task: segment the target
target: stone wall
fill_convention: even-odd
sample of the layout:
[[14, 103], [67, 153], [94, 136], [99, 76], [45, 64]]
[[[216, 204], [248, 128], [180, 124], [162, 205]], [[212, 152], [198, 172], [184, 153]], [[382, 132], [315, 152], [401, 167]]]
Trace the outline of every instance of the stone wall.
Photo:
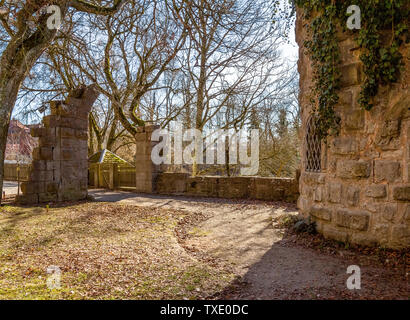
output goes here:
[[243, 177], [225, 177], [209, 176], [193, 177], [188, 174], [180, 173], [159, 173], [156, 180], [156, 192], [160, 194], [175, 194], [193, 196], [234, 199], [253, 199], [269, 201], [275, 201], [296, 202], [299, 195], [299, 188], [297, 179], [283, 178]]
[[279, 178], [245, 177], [225, 177], [211, 176], [191, 177], [189, 173], [163, 173], [163, 166], [153, 164], [151, 157], [152, 148], [160, 142], [151, 141], [151, 136], [153, 131], [159, 128], [159, 126], [151, 125], [152, 126], [139, 127], [135, 137], [137, 146], [136, 161], [136, 192], [147, 193], [152, 193], [172, 195], [180, 195], [221, 198], [230, 198], [255, 199], [271, 201], [279, 201], [296, 202], [299, 195], [298, 189], [299, 184], [297, 179]]
[[81, 88], [72, 92], [64, 102], [60, 101], [51, 102], [51, 115], [44, 117], [42, 127], [31, 129], [32, 136], [39, 138], [39, 147], [34, 149], [32, 167], [28, 182], [23, 183], [21, 187], [23, 194], [16, 201], [25, 204], [31, 204], [51, 202], [81, 200], [87, 198], [88, 178], [88, 115], [98, 95], [93, 86]]
[[[340, 102], [336, 110], [342, 119], [340, 136], [329, 138], [327, 145], [322, 142], [322, 172], [318, 173], [306, 172], [306, 158], [303, 162], [300, 183], [301, 196], [298, 202], [300, 210], [307, 216], [311, 216], [317, 222], [318, 230], [327, 237], [342, 241], [366, 245], [376, 244], [389, 247], [410, 247], [410, 91], [409, 87], [410, 73], [410, 46], [405, 47], [402, 52], [405, 58], [405, 66], [400, 83], [387, 87], [382, 87], [376, 99], [374, 108], [370, 111], [362, 110], [357, 102], [363, 76], [362, 67], [359, 57], [360, 53], [354, 40], [346, 34], [339, 34], [342, 57], [341, 67], [343, 88], [340, 93]], [[312, 80], [312, 71], [310, 59], [305, 53], [303, 43], [306, 38], [305, 23], [299, 13], [297, 23], [297, 40], [300, 46], [299, 70], [300, 74], [300, 103], [302, 108], [303, 134], [301, 138], [305, 140], [306, 126], [311, 112], [310, 99]], [[302, 155], [306, 155], [306, 145], [303, 145]]]

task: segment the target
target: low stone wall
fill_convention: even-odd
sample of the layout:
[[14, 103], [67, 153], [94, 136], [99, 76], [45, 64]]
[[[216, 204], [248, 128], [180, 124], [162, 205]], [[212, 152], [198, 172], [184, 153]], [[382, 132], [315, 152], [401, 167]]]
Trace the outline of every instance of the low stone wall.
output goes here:
[[175, 195], [175, 194], [182, 195], [220, 198], [235, 199], [252, 199], [270, 201], [284, 201], [294, 203], [299, 196], [299, 188], [297, 179], [283, 178], [244, 177], [218, 177], [214, 176], [192, 177], [188, 174], [182, 173], [159, 173], [155, 182], [155, 192], [160, 194]]

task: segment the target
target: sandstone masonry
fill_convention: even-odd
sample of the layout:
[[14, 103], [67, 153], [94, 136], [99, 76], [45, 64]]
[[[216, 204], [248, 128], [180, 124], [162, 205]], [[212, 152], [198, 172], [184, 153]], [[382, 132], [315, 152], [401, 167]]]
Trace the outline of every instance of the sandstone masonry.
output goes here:
[[147, 193], [152, 193], [172, 195], [182, 195], [204, 197], [236, 199], [254, 199], [270, 201], [279, 201], [296, 202], [299, 195], [299, 186], [298, 179], [278, 178], [248, 177], [228, 177], [210, 176], [192, 177], [188, 174], [182, 173], [170, 173], [162, 172], [162, 167], [154, 164], [151, 159], [151, 155], [152, 149], [158, 142], [151, 141], [151, 136], [153, 131], [159, 128], [159, 126], [151, 125], [152, 126], [139, 127], [135, 137], [137, 146], [136, 155], [136, 192]]
[[[326, 237], [342, 241], [366, 245], [379, 245], [396, 248], [410, 247], [410, 66], [410, 44], [406, 46], [403, 51], [405, 65], [400, 83], [394, 84], [389, 87], [382, 87], [375, 101], [375, 107], [370, 111], [362, 110], [357, 102], [361, 88], [361, 82], [363, 78], [362, 67], [359, 57], [360, 53], [353, 38], [347, 34], [339, 34], [342, 62], [341, 68], [342, 76], [342, 87], [339, 104], [336, 109], [342, 120], [340, 136], [328, 138], [327, 144], [322, 143], [321, 166], [320, 172], [311, 172], [306, 165], [306, 151], [308, 146], [304, 144], [302, 152], [303, 158], [300, 183], [300, 196], [297, 204], [305, 216], [310, 216], [317, 222], [318, 230]], [[302, 140], [306, 142], [306, 127], [312, 111], [310, 101], [313, 72], [311, 66], [311, 61], [303, 45], [307, 35], [301, 13], [298, 13], [296, 36], [300, 49], [299, 71], [300, 75], [300, 104], [302, 108], [303, 132]]]
[[39, 137], [39, 147], [33, 150], [33, 159], [29, 181], [22, 184], [21, 188], [23, 195], [16, 200], [20, 203], [27, 204], [45, 203], [49, 202], [81, 200], [87, 198], [88, 176], [88, 115], [98, 95], [93, 86], [79, 88], [71, 93], [65, 101], [57, 101], [51, 102], [51, 114], [43, 118], [43, 127], [35, 128], [31, 130], [32, 137]]

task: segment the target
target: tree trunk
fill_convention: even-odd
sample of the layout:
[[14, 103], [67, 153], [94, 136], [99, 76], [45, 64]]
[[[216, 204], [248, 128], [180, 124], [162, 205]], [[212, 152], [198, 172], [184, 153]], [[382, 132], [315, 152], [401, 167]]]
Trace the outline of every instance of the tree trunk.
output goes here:
[[[18, 79], [6, 79], [2, 78], [4, 79], [0, 84], [0, 190], [4, 189], [3, 188], [4, 164], [6, 147], [7, 143], [8, 131], [11, 117], [12, 113], [17, 97], [18, 91], [20, 87], [21, 83]], [[0, 198], [0, 205], [1, 203], [1, 196]]]
[[118, 138], [117, 134], [118, 122], [117, 118], [115, 118], [110, 128], [110, 132], [107, 140], [107, 144], [106, 149], [113, 152], [114, 151], [113, 149], [114, 145]]
[[[18, 33], [9, 43], [2, 53], [0, 60], [0, 191], [3, 187], [5, 151], [6, 147], [10, 120], [17, 98], [19, 90], [27, 75], [41, 55], [56, 36], [56, 30], [50, 30], [43, 26], [28, 37], [24, 37], [24, 34]], [[61, 8], [63, 18], [67, 9], [67, 4], [63, 4]]]
[[[5, 152], [7, 141], [9, 123], [17, 98], [18, 92], [25, 78], [42, 54], [52, 42], [55, 38], [57, 30], [48, 28], [47, 23], [47, 19], [43, 16], [41, 20], [41, 24], [31, 33], [28, 25], [25, 20], [36, 13], [42, 6], [47, 4], [47, 2], [41, 1], [30, 1], [30, 3], [26, 3], [16, 15], [17, 29], [15, 33], [10, 33], [11, 37], [0, 58], [0, 191], [3, 187], [4, 167]], [[63, 21], [70, 6], [80, 11], [102, 15], [109, 15], [117, 11], [120, 6], [124, 4], [126, 0], [115, 0], [113, 6], [109, 7], [99, 6], [83, 1], [78, 1], [60, 0], [58, 3], [61, 13], [61, 21]]]
[[[202, 39], [201, 54], [201, 60], [199, 80], [197, 92], [197, 101], [196, 105], [197, 109], [196, 111], [195, 128], [199, 130], [203, 130], [203, 118], [205, 97], [206, 83], [206, 79], [207, 75], [206, 70], [206, 58], [207, 54], [206, 43], [206, 39]], [[194, 152], [194, 156], [192, 168], [192, 175], [194, 176], [198, 175], [197, 152], [200, 148], [197, 144]], [[196, 140], [198, 144], [200, 142]], [[202, 156], [204, 155], [199, 155]]]

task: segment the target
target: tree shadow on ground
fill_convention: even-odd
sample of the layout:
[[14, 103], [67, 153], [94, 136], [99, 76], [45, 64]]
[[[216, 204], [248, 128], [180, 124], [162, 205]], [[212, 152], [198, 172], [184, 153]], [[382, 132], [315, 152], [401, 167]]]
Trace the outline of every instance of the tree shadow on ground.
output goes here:
[[[387, 268], [371, 259], [343, 249], [333, 255], [328, 255], [310, 248], [306, 248], [295, 243], [295, 235], [285, 234], [283, 239], [274, 243], [268, 251], [255, 263], [251, 265], [243, 276], [239, 276], [227, 287], [212, 297], [215, 299], [230, 300], [307, 300], [330, 299], [364, 300], [397, 299], [409, 300], [410, 286], [405, 268]], [[347, 273], [347, 268], [352, 265], [358, 265], [361, 270], [361, 290], [348, 290], [347, 285], [347, 280], [352, 275]]]

